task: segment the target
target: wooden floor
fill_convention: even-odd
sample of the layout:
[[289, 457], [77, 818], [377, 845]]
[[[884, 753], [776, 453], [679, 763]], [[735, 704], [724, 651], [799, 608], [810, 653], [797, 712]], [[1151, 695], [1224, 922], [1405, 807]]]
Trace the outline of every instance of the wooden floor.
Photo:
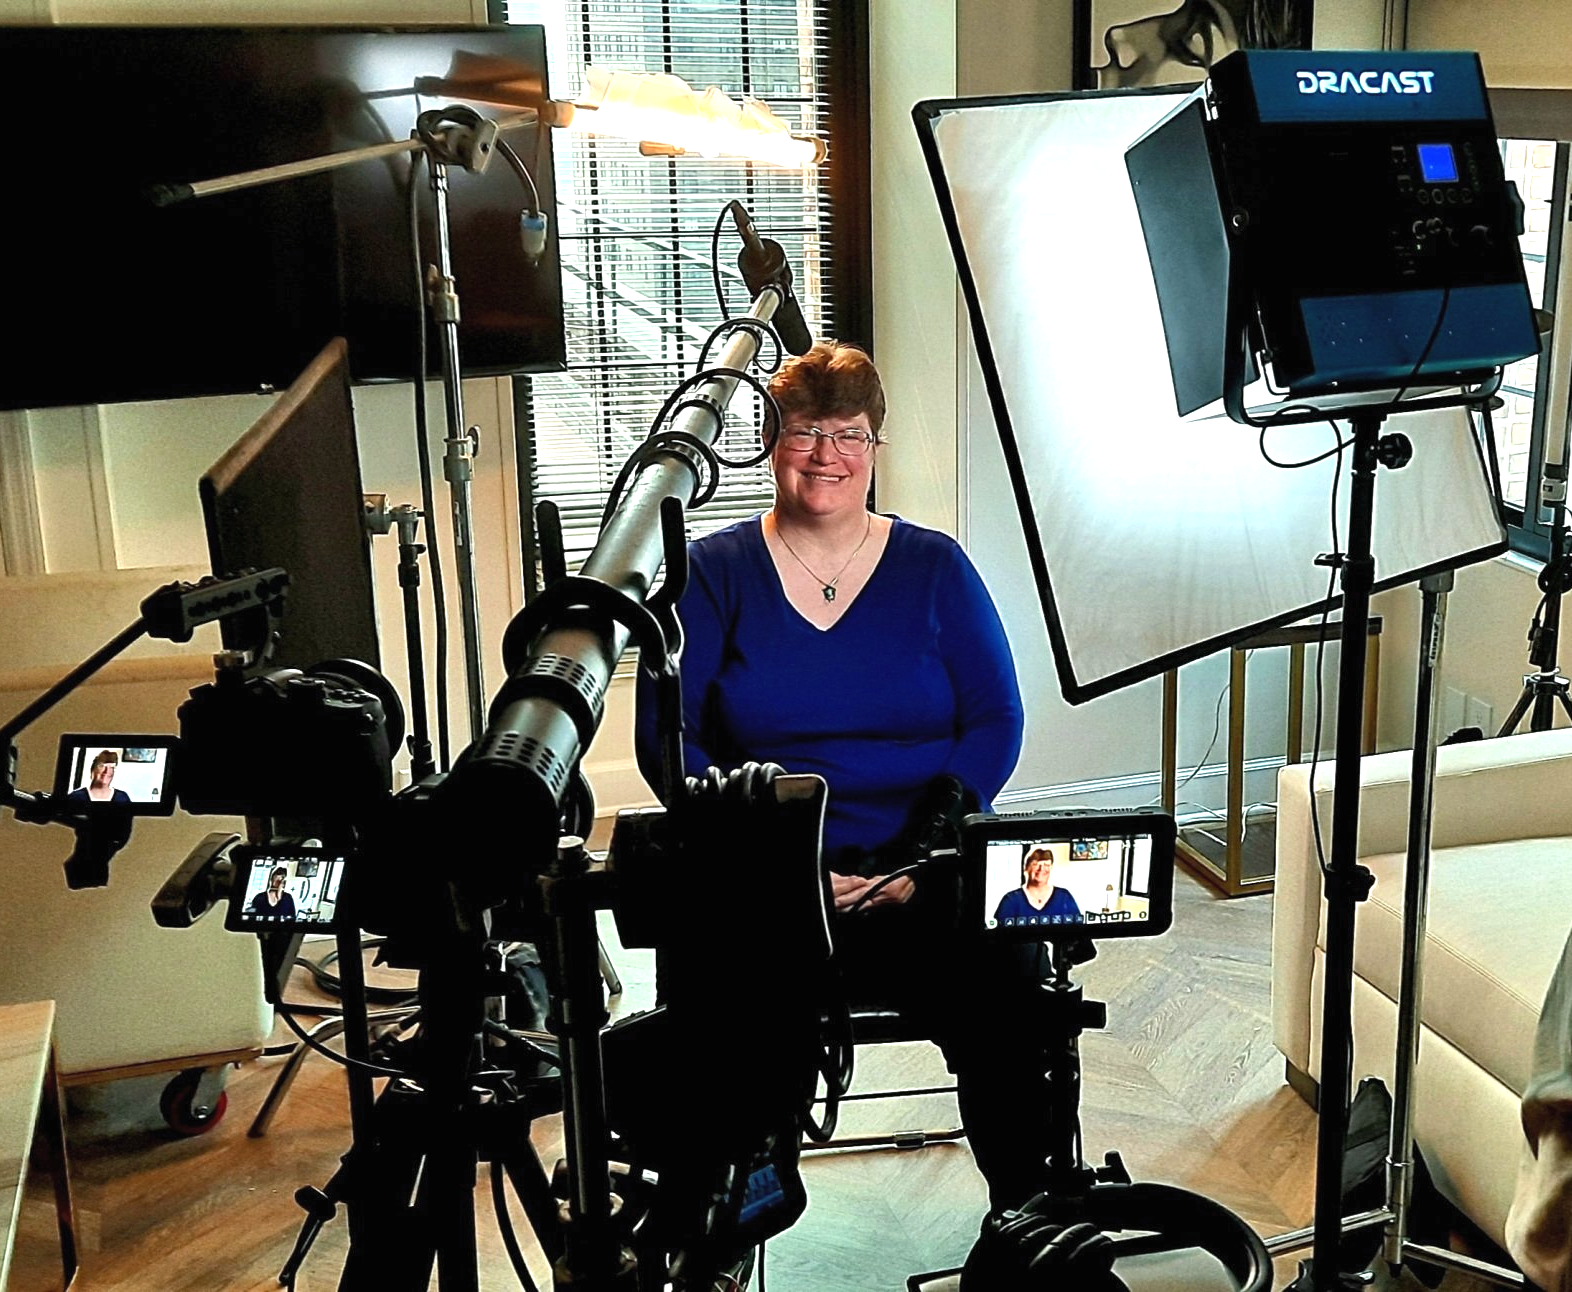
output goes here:
[[[1079, 974], [1089, 997], [1109, 1002], [1109, 1027], [1084, 1038], [1083, 1128], [1088, 1158], [1118, 1148], [1136, 1178], [1176, 1183], [1207, 1193], [1270, 1234], [1309, 1223], [1313, 1190], [1314, 1116], [1282, 1081], [1282, 1060], [1271, 1044], [1269, 1004], [1270, 895], [1224, 901], [1181, 872], [1174, 929], [1162, 938], [1104, 942], [1100, 956]], [[159, 1079], [78, 1090], [69, 1122], [83, 1267], [76, 1287], [91, 1292], [275, 1289], [277, 1271], [293, 1245], [301, 1214], [291, 1197], [300, 1184], [325, 1182], [347, 1144], [346, 1100], [336, 1067], [312, 1058], [266, 1139], [248, 1139], [245, 1131], [281, 1060], [262, 1060], [231, 1076], [228, 1117], [206, 1137], [178, 1140], [163, 1129], [157, 1110]], [[914, 1153], [884, 1151], [811, 1156], [804, 1165], [811, 1207], [797, 1226], [768, 1245], [767, 1285], [776, 1292], [900, 1292], [909, 1273], [953, 1266], [965, 1259], [983, 1210], [984, 1190], [964, 1145], [939, 1145]], [[58, 1287], [52, 1196], [41, 1178], [28, 1185], [10, 1292]], [[859, 1089], [943, 1076], [942, 1064], [929, 1046], [882, 1046], [859, 1051]], [[952, 1125], [954, 1104], [941, 1097], [901, 1106], [886, 1101], [845, 1112], [843, 1128]], [[325, 1229], [298, 1285], [305, 1292], [335, 1287], [346, 1240], [341, 1220]], [[485, 1288], [516, 1288], [495, 1228], [486, 1189], [477, 1192]], [[613, 951], [626, 985], [622, 1010], [649, 1004], [653, 970], [647, 954]], [[537, 1123], [535, 1139], [548, 1163], [560, 1154], [560, 1127], [554, 1119]], [[541, 1254], [529, 1248], [536, 1282], [551, 1286]], [[1285, 1286], [1296, 1261], [1279, 1261], [1279, 1286]], [[1444, 1286], [1451, 1292], [1472, 1287], [1454, 1276]]]

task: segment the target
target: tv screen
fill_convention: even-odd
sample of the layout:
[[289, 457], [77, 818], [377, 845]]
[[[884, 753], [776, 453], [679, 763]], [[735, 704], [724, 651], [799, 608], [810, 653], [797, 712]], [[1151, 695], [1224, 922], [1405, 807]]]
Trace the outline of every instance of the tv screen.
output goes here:
[[[220, 575], [279, 566], [291, 576], [279, 636], [270, 665], [304, 669], [328, 659], [347, 658], [380, 665], [368, 535], [364, 526], [362, 488], [344, 341], [335, 337], [277, 401], [198, 482], [213, 571]], [[226, 646], [240, 645], [230, 639], [227, 620], [224, 626]]]
[[[477, 96], [500, 83], [504, 102], [547, 93], [543, 29], [520, 26], [489, 29], [398, 31], [51, 27], [7, 30], [3, 37], [12, 103], [29, 106], [57, 157], [32, 171], [22, 199], [0, 204], [0, 244], [8, 247], [8, 292], [28, 307], [0, 369], [0, 408], [27, 408], [283, 389], [332, 336], [348, 338], [350, 371], [358, 382], [407, 380], [415, 373], [417, 292], [405, 193], [410, 162], [402, 156], [164, 207], [146, 196], [154, 185], [193, 182], [409, 137], [419, 111], [462, 102], [495, 119], [512, 111], [467, 99], [415, 95], [417, 77], [466, 82]], [[493, 375], [560, 368], [564, 359], [560, 271], [554, 242], [535, 266], [527, 263], [517, 232], [527, 190], [500, 157], [481, 176], [451, 168], [449, 189], [455, 271], [462, 305], [460, 344], [466, 375]], [[528, 126], [504, 136], [532, 169], [543, 207], [556, 228], [549, 131]], [[419, 176], [424, 264], [436, 259], [429, 181]], [[434, 335], [426, 368], [438, 371]]]

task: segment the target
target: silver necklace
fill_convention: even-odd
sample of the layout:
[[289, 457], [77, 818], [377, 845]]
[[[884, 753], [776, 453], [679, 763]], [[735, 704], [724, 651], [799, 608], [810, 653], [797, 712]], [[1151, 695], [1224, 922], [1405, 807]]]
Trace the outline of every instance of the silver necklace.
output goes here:
[[872, 517], [870, 512], [867, 519], [864, 536], [833, 578], [827, 581], [814, 571], [792, 547], [777, 521], [776, 534], [788, 552], [816, 582], [820, 583], [822, 596], [827, 603], [833, 603], [836, 598], [838, 582], [865, 545], [871, 535], [871, 523]]

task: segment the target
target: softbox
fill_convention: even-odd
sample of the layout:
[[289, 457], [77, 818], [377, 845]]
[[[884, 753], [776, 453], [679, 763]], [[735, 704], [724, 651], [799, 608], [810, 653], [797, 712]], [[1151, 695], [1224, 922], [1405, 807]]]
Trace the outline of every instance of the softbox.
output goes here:
[[[1186, 89], [923, 102], [913, 111], [948, 230], [1065, 698], [1082, 703], [1322, 609], [1329, 573], [1315, 558], [1334, 549], [1332, 499], [1336, 458], [1293, 471], [1268, 464], [1257, 431], [1218, 417], [1179, 418], [1152, 270], [1125, 163], [1125, 149], [1168, 115]], [[1388, 422], [1414, 441], [1413, 462], [1382, 477], [1373, 528], [1378, 591], [1502, 552], [1506, 544], [1479, 449], [1464, 411], [1407, 413]], [[1281, 462], [1310, 458], [1335, 444], [1330, 425], [1275, 428], [1264, 435], [1264, 447]], [[1346, 525], [1346, 489], [1338, 499], [1338, 526]]]

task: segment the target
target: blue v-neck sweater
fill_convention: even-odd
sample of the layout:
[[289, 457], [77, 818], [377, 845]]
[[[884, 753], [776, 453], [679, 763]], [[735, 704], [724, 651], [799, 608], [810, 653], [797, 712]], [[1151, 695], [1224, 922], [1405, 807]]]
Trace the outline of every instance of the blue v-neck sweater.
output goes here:
[[[897, 519], [871, 579], [832, 627], [821, 631], [790, 606], [755, 516], [690, 544], [690, 583], [678, 609], [686, 636], [682, 664], [686, 773], [696, 776], [711, 764], [727, 771], [747, 761], [776, 762], [789, 771], [821, 774], [829, 784], [824, 854], [830, 859], [875, 849], [895, 837], [919, 793], [935, 776], [952, 773], [988, 804], [1013, 770], [1021, 748], [1023, 710], [1014, 665], [996, 608], [970, 560], [949, 536]], [[641, 673], [636, 730], [640, 767], [650, 784], [659, 784], [653, 688]]]

